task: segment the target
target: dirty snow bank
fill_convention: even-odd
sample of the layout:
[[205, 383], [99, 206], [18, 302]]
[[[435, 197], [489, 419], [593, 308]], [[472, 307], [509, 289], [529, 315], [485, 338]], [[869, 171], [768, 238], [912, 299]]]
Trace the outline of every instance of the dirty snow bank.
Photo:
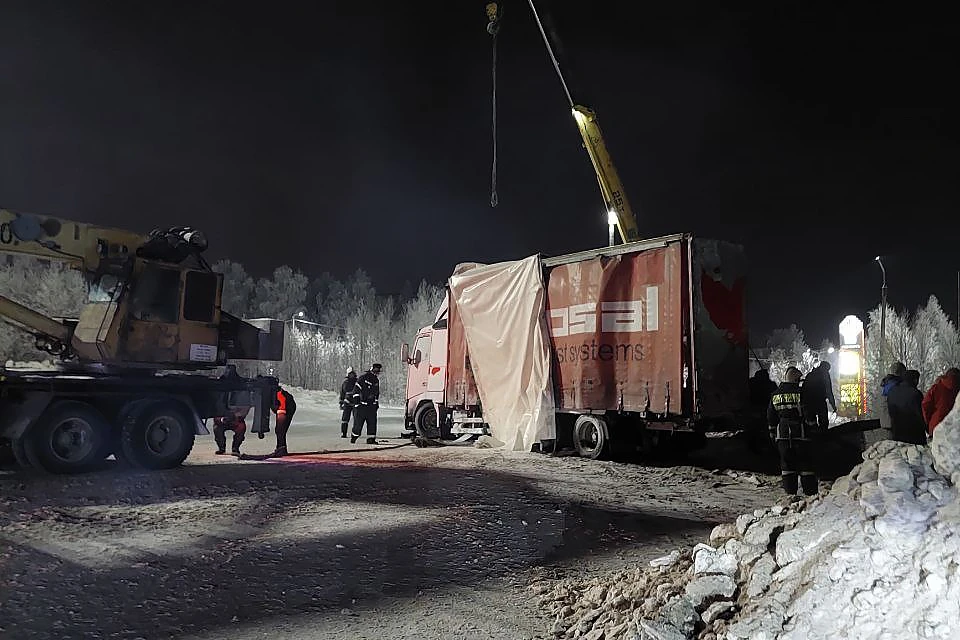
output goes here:
[[956, 408], [937, 429], [931, 447], [881, 441], [863, 453], [864, 462], [834, 484], [829, 495], [753, 512], [714, 529], [709, 542], [650, 562], [652, 567], [623, 572], [605, 579], [533, 585], [542, 605], [554, 619], [553, 633], [558, 637], [594, 640], [747, 640], [825, 638], [956, 638], [960, 636], [960, 506], [955, 486], [960, 480], [960, 414]]

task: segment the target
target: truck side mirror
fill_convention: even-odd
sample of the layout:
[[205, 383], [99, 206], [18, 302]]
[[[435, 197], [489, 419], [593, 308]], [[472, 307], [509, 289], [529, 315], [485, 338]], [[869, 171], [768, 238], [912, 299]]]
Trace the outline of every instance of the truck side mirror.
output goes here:
[[402, 362], [406, 364], [410, 364], [409, 353], [409, 346], [407, 343], [403, 343], [401, 347], [401, 353], [400, 358]]
[[420, 350], [418, 349], [415, 353], [413, 359], [413, 363], [415, 366], [419, 366], [419, 365], [422, 361], [422, 354]]

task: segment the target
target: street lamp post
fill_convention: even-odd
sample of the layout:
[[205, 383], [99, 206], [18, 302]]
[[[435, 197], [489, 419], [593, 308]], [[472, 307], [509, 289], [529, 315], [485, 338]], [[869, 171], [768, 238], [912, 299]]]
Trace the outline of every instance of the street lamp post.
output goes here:
[[882, 273], [882, 277], [880, 323], [880, 339], [881, 349], [880, 353], [881, 365], [881, 369], [886, 366], [885, 353], [886, 355], [885, 328], [885, 315], [887, 303], [887, 293], [886, 272], [880, 256], [876, 256], [875, 260], [878, 264]]
[[295, 314], [291, 318], [291, 328], [296, 330], [296, 321], [305, 317], [305, 313], [301, 310]]

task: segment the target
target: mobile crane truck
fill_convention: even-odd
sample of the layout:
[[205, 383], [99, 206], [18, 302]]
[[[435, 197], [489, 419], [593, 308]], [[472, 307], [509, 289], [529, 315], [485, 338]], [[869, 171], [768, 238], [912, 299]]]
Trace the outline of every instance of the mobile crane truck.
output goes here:
[[[60, 359], [57, 365], [43, 371], [0, 370], [0, 439], [8, 440], [19, 465], [53, 473], [74, 473], [88, 470], [112, 455], [122, 464], [143, 469], [167, 469], [180, 465], [191, 452], [196, 434], [209, 434], [204, 421], [232, 410], [253, 407], [253, 432], [262, 438], [269, 430], [270, 408], [279, 386], [276, 377], [241, 378], [227, 360], [282, 360], [283, 321], [263, 320], [256, 326], [221, 310], [222, 275], [213, 271], [201, 255], [208, 245], [203, 233], [186, 226], [154, 231], [146, 236], [127, 231], [0, 209], [0, 251], [65, 262], [83, 273], [89, 295], [77, 319], [55, 319], [0, 294], [0, 318], [34, 336], [36, 347]], [[216, 377], [216, 370], [223, 366], [226, 372]]]

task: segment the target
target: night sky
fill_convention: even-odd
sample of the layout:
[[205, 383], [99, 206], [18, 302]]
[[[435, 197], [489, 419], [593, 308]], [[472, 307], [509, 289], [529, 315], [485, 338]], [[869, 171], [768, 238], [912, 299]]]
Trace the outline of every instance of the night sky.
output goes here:
[[[138, 230], [185, 224], [208, 232], [211, 258], [231, 257], [259, 276], [285, 262], [313, 276], [327, 270], [340, 277], [364, 267], [382, 292], [399, 292], [405, 281], [443, 281], [458, 260], [490, 261], [573, 251], [606, 244], [605, 214], [591, 166], [526, 2], [507, 0], [500, 40], [500, 108], [499, 207], [490, 209], [490, 37], [485, 31], [484, 1], [407, 2], [248, 3], [226, 2], [4, 2], [0, 11], [0, 206]], [[577, 100], [595, 109], [645, 236], [684, 232], [742, 242], [751, 258], [750, 313], [754, 333], [797, 322], [813, 343], [832, 335], [841, 316], [876, 305], [881, 285], [874, 255], [885, 254], [892, 304], [915, 307], [934, 292], [952, 315], [957, 307], [957, 218], [960, 201], [955, 20], [898, 2], [884, 15], [868, 4], [839, 10], [840, 3], [757, 3], [754, 9], [731, 12], [710, 3], [540, 2]]]

